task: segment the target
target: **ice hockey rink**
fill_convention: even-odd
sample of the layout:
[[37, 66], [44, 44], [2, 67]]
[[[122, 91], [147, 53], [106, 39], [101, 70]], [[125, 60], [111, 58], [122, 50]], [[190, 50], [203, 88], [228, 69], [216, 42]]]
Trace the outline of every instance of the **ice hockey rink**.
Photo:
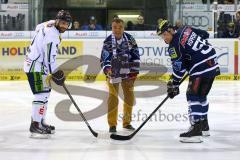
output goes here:
[[[169, 100], [161, 107], [161, 114], [169, 117], [164, 119], [157, 111], [156, 117], [150, 121], [129, 141], [121, 141], [100, 139], [96, 139], [90, 132], [84, 122], [74, 121], [63, 121], [56, 116], [55, 107], [60, 100], [69, 99], [67, 95], [58, 93], [53, 91], [49, 100], [48, 116], [48, 122], [56, 126], [56, 134], [49, 139], [33, 139], [29, 138], [29, 127], [30, 123], [32, 95], [29, 88], [27, 81], [20, 81], [8, 82], [0, 81], [0, 111], [1, 115], [0, 122], [0, 159], [5, 160], [17, 160], [21, 159], [48, 160], [78, 159], [79, 160], [92, 159], [105, 160], [109, 159], [120, 160], [124, 159], [139, 160], [151, 160], [155, 159], [164, 160], [170, 160], [183, 159], [188, 160], [192, 159], [199, 160], [209, 160], [216, 159], [221, 160], [225, 159], [230, 160], [237, 160], [240, 156], [240, 110], [239, 106], [240, 96], [240, 83], [236, 81], [216, 81], [214, 84], [209, 96], [210, 107], [209, 112], [209, 121], [211, 132], [211, 137], [204, 138], [204, 142], [199, 144], [184, 144], [179, 142], [178, 135], [182, 132], [187, 130], [189, 126], [189, 122], [186, 118], [187, 112], [187, 103], [185, 99], [186, 81], [181, 85], [181, 94], [172, 100]], [[134, 120], [133, 124], [136, 128], [143, 122], [144, 114], [150, 114], [167, 95], [163, 95], [150, 98], [137, 98], [134, 112], [137, 116]], [[87, 97], [73, 95], [74, 98], [82, 111], [87, 111], [92, 109], [102, 102], [101, 100]], [[90, 125], [95, 131], [103, 133], [108, 131], [106, 115], [89, 121]], [[107, 89], [104, 82], [100, 82], [89, 84], [81, 82], [66, 82], [75, 85], [85, 86], [103, 91]], [[131, 134], [122, 130], [120, 120], [117, 129], [119, 134]], [[136, 90], [146, 90], [155, 86], [150, 86], [149, 88], [137, 87]], [[73, 113], [78, 113], [72, 104], [70, 110]], [[123, 108], [119, 107], [119, 112]]]

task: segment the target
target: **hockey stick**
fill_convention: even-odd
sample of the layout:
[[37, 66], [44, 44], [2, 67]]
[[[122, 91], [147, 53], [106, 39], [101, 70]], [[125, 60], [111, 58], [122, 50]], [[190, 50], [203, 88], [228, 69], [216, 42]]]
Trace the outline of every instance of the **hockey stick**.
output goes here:
[[[138, 132], [148, 121], [157, 111], [166, 101], [169, 97], [168, 94], [164, 99], [158, 106], [149, 116], [132, 134], [129, 135], [125, 135], [127, 136], [123, 135], [111, 134], [110, 137], [111, 139], [124, 141], [125, 140], [130, 140], [134, 135], [138, 133]], [[180, 82], [180, 84], [189, 76], [187, 75], [185, 75]]]
[[110, 139], [110, 134], [100, 134], [94, 131], [91, 127], [87, 120], [84, 116], [83, 114], [76, 103], [72, 96], [65, 85], [64, 83], [63, 86], [63, 87], [66, 92], [68, 95], [70, 99], [74, 105], [77, 110], [78, 110], [79, 114], [84, 121], [87, 126], [92, 134], [93, 134], [94, 137], [99, 138], [106, 139]]

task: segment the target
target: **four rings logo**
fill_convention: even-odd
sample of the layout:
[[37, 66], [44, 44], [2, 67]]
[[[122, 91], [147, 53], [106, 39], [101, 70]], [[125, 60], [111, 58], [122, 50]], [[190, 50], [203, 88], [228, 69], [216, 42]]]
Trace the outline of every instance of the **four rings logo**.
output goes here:
[[24, 37], [24, 33], [20, 32], [16, 32], [15, 35], [15, 37]]
[[209, 17], [205, 16], [183, 16], [183, 21], [185, 25], [189, 25], [195, 27], [204, 27], [208, 26], [210, 22]]
[[99, 36], [98, 32], [88, 32], [88, 36], [94, 37], [98, 37]]

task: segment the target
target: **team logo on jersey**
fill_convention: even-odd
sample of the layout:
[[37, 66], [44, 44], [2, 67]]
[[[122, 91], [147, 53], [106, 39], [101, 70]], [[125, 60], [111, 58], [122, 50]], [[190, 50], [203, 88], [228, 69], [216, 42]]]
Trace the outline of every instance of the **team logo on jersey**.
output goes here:
[[169, 48], [169, 52], [168, 50], [169, 54], [169, 57], [170, 55], [171, 59], [176, 59], [177, 58], [177, 54], [175, 48], [173, 47], [174, 48]]
[[191, 28], [187, 28], [184, 32], [180, 43], [181, 43], [181, 44], [185, 49], [185, 45], [192, 31], [192, 29]]
[[173, 69], [176, 71], [181, 71], [182, 66], [182, 62], [176, 61], [174, 62], [173, 63]]
[[105, 50], [103, 50], [102, 58], [105, 60], [108, 58], [109, 54], [109, 52]]

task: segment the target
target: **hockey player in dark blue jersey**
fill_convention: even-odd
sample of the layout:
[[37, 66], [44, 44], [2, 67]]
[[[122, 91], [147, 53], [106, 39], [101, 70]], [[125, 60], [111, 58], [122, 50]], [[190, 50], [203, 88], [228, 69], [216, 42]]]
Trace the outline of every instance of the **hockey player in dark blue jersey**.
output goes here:
[[169, 46], [168, 51], [171, 58], [173, 72], [171, 78], [167, 84], [167, 88], [168, 96], [172, 98], [179, 94], [179, 83], [183, 76], [187, 72], [189, 76], [189, 82], [186, 95], [189, 106], [189, 117], [191, 126], [187, 132], [180, 134], [180, 141], [187, 143], [198, 143], [202, 142], [202, 136], [210, 136], [209, 130], [208, 119], [208, 112], [209, 104], [207, 101], [207, 96], [212, 86], [214, 80], [216, 76], [220, 74], [220, 70], [217, 61], [217, 56], [214, 48], [208, 43], [207, 38], [209, 38], [209, 34], [205, 31], [188, 26], [184, 26], [175, 31], [174, 28], [167, 20], [162, 20], [159, 24], [157, 31], [157, 33]]

